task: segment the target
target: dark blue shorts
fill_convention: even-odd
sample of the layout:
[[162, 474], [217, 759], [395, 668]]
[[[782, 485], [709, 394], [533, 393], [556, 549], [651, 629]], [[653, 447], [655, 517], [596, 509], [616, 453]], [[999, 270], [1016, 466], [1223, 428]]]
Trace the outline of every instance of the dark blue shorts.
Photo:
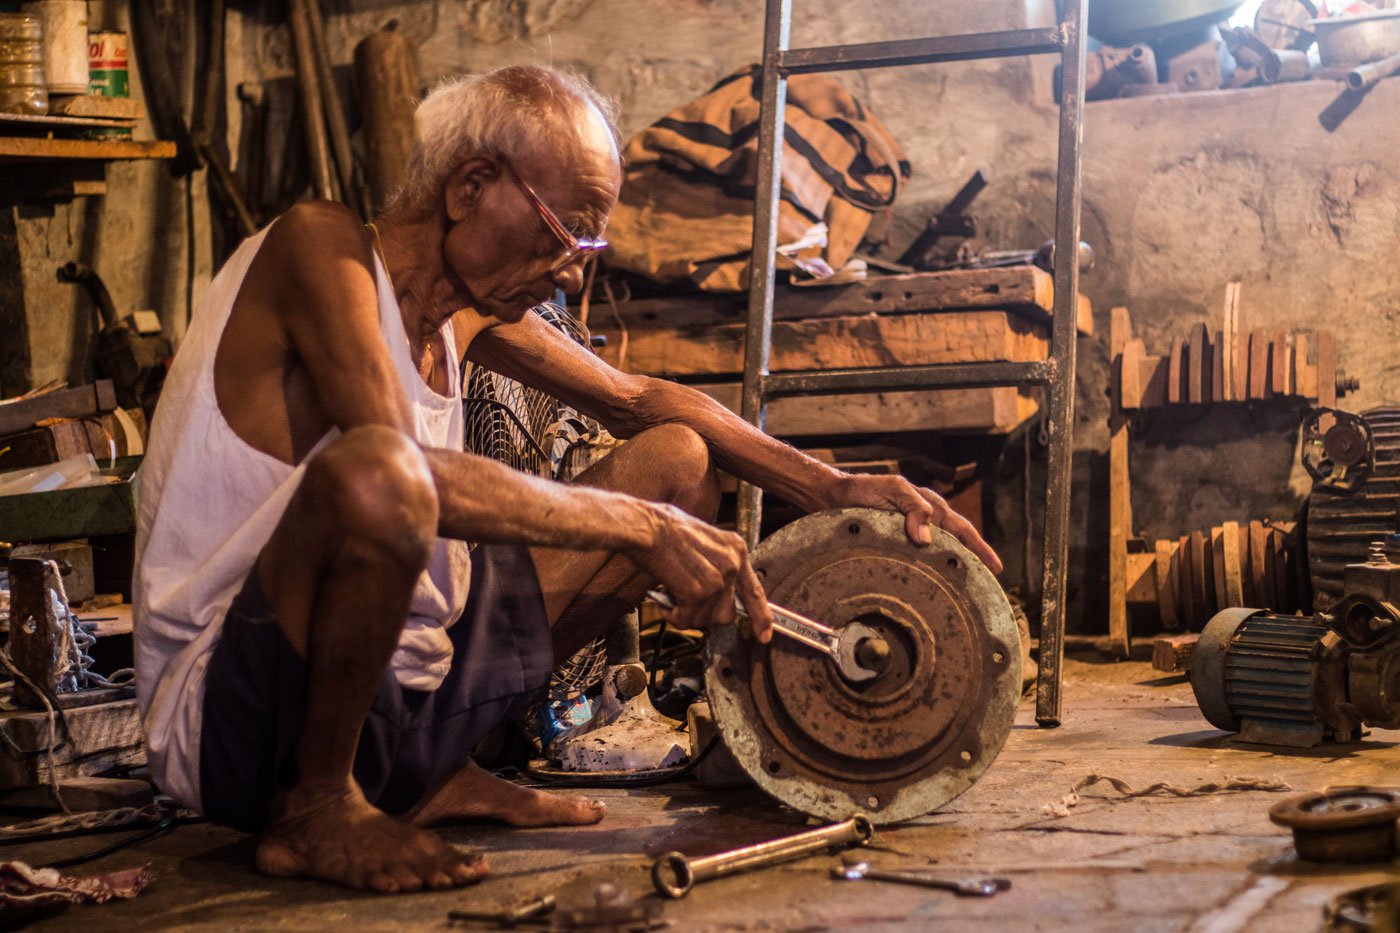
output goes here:
[[[388, 813], [401, 813], [416, 805], [428, 790], [465, 764], [477, 742], [493, 727], [523, 712], [546, 688], [554, 663], [550, 632], [536, 573], [526, 547], [510, 545], [481, 545], [472, 552], [471, 587], [462, 617], [448, 630], [454, 649], [451, 669], [441, 686], [430, 693], [403, 688], [386, 669], [361, 734], [352, 772], [369, 800]], [[307, 662], [296, 653], [277, 623], [254, 570], [231, 605], [207, 671], [200, 756], [200, 788], [204, 815], [212, 822], [257, 834], [268, 826], [272, 800], [297, 782], [295, 752], [305, 719]]]

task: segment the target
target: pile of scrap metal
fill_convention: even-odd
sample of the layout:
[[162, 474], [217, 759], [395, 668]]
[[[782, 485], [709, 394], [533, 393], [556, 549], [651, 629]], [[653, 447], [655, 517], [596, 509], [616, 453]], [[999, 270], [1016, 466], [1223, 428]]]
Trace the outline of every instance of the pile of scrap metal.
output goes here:
[[1242, 5], [1241, 0], [1099, 0], [1090, 8], [1089, 31], [1102, 44], [1089, 52], [1086, 62], [1086, 100], [1255, 86], [1324, 77], [1344, 80], [1350, 89], [1361, 91], [1400, 69], [1400, 10], [1380, 9], [1367, 2], [1320, 4], [1310, 0], [1265, 0], [1251, 26], [1230, 27], [1225, 21]]

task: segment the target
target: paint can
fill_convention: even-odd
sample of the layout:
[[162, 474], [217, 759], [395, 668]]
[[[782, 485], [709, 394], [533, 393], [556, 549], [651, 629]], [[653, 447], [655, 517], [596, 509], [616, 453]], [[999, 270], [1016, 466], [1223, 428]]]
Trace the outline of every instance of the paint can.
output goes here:
[[88, 92], [87, 20], [87, 0], [33, 0], [22, 5], [23, 11], [38, 16], [43, 24], [43, 63], [50, 95], [80, 95]]
[[129, 98], [128, 38], [125, 32], [98, 32], [88, 34], [88, 55], [89, 81], [87, 92], [94, 95]]

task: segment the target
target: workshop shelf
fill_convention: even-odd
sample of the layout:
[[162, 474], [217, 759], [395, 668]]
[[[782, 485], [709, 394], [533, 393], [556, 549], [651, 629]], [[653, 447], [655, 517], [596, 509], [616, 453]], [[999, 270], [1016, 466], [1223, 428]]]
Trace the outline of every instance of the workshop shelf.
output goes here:
[[92, 160], [99, 161], [116, 161], [150, 159], [173, 159], [177, 151], [175, 142], [162, 140], [144, 141], [105, 139], [65, 139], [0, 136], [0, 161]]

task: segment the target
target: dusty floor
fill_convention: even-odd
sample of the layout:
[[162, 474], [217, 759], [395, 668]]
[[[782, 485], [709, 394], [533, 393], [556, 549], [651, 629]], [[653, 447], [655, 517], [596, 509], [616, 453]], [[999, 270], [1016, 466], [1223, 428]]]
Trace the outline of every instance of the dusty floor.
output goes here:
[[[1088, 789], [1067, 817], [1044, 812], [1087, 774], [1112, 775], [1140, 788], [1160, 780], [1191, 787], [1227, 777], [1280, 778], [1299, 791], [1335, 784], [1393, 783], [1400, 757], [1400, 733], [1374, 733], [1367, 741], [1291, 755], [1232, 743], [1202, 720], [1182, 678], [1161, 678], [1144, 663], [1100, 664], [1081, 659], [1069, 661], [1064, 727], [1038, 730], [1027, 703], [1004, 753], [975, 788], [934, 815], [878, 834], [871, 860], [937, 864], [957, 876], [973, 869], [1007, 873], [1014, 888], [986, 901], [899, 885], [829, 880], [826, 869], [838, 860], [828, 856], [700, 886], [685, 900], [665, 905], [672, 930], [899, 930], [927, 928], [939, 920], [955, 929], [976, 923], [998, 930], [1319, 930], [1323, 906], [1334, 894], [1397, 874], [1381, 865], [1326, 869], [1296, 862], [1289, 836], [1266, 818], [1279, 793], [1245, 792], [1185, 799], [1162, 797], [1123, 799], [1103, 785]], [[590, 829], [521, 831], [479, 827], [456, 830], [448, 838], [489, 852], [495, 877], [468, 891], [388, 897], [366, 896], [316, 884], [267, 880], [250, 871], [251, 839], [203, 825], [186, 826], [153, 843], [109, 857], [88, 867], [115, 869], [149, 861], [158, 881], [134, 902], [77, 908], [33, 922], [33, 930], [80, 928], [218, 930], [447, 929], [450, 908], [507, 906], [580, 878], [623, 882], [640, 894], [649, 890], [646, 855], [675, 848], [699, 855], [793, 830], [795, 819], [754, 791], [709, 793], [692, 786], [599, 792], [609, 802], [609, 819]], [[4, 855], [36, 864], [96, 847], [90, 839], [11, 848]]]

